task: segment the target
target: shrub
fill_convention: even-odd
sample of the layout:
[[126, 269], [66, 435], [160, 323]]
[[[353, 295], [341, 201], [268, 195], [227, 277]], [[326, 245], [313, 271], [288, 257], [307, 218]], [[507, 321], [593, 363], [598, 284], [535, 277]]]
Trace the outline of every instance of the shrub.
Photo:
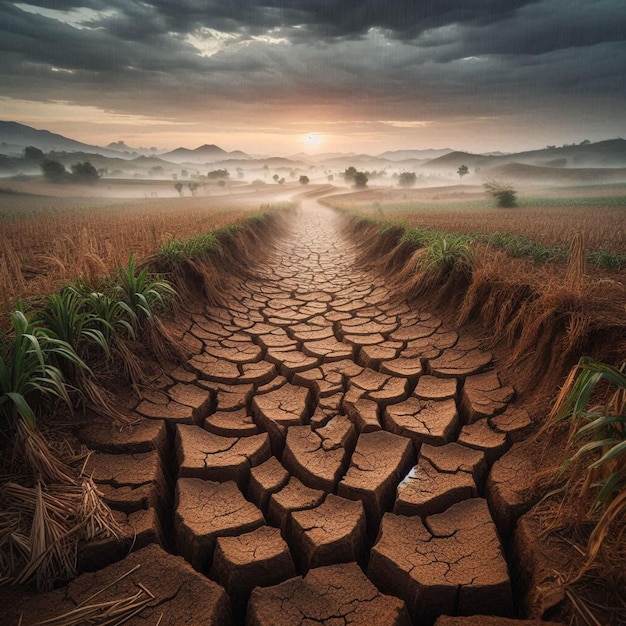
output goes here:
[[402, 172], [398, 178], [398, 182], [399, 186], [407, 188], [415, 186], [417, 178], [415, 172]]
[[45, 159], [40, 166], [45, 179], [50, 182], [57, 183], [63, 182], [67, 178], [68, 174], [64, 166], [60, 162], [50, 159]]
[[509, 208], [517, 206], [517, 191], [509, 184], [493, 181], [487, 181], [484, 185], [488, 193], [495, 198], [498, 206], [504, 208]]
[[96, 168], [88, 161], [75, 163], [71, 165], [72, 175], [72, 179], [77, 182], [94, 183], [98, 181], [100, 177]]
[[357, 172], [355, 176], [354, 177], [354, 184], [356, 188], [365, 188], [367, 185], [368, 181], [368, 177], [366, 173], [362, 172]]

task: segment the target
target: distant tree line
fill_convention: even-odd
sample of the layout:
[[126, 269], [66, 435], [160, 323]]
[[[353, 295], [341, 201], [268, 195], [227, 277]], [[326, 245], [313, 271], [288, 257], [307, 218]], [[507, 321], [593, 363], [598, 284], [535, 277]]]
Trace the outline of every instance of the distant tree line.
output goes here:
[[57, 183], [72, 182], [93, 184], [99, 181], [100, 175], [95, 167], [88, 161], [72, 164], [70, 173], [66, 170], [64, 165], [57, 161], [46, 158], [41, 162], [40, 166], [45, 179], [50, 182]]
[[45, 179], [50, 182], [57, 183], [77, 182], [80, 183], [96, 183], [100, 178], [100, 174], [96, 168], [88, 161], [74, 163], [70, 167], [70, 171], [67, 171], [65, 167], [61, 162], [49, 157], [39, 148], [32, 146], [28, 146], [24, 148], [23, 157], [25, 161], [38, 164]]

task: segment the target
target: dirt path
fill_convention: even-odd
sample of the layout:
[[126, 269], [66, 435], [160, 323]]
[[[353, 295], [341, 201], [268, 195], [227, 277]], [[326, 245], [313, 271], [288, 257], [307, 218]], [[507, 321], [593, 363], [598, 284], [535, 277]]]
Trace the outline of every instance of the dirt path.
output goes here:
[[[157, 541], [226, 589], [236, 618], [251, 625], [302, 624], [430, 624], [440, 614], [512, 614], [514, 601], [507, 562], [484, 495], [489, 468], [528, 423], [524, 413], [508, 407], [514, 391], [501, 385], [491, 357], [471, 338], [460, 336], [427, 311], [417, 311], [391, 297], [382, 278], [356, 268], [354, 247], [341, 236], [337, 214], [309, 199], [298, 210], [289, 233], [277, 246], [270, 259], [247, 279], [232, 285], [224, 309], [208, 307], [191, 319], [184, 340], [194, 354], [185, 369], [177, 369], [161, 381], [161, 388], [134, 407], [142, 422], [132, 433], [115, 434], [98, 421], [84, 428], [78, 436], [96, 450], [91, 467], [109, 502], [136, 533], [134, 548]], [[224, 605], [221, 589], [201, 576], [204, 600], [186, 600], [175, 594], [171, 611], [179, 617], [205, 615], [205, 602]], [[119, 557], [120, 549], [106, 541], [81, 553], [83, 567], [98, 569]], [[172, 571], [185, 565], [152, 547], [149, 559]], [[111, 567], [120, 572], [135, 555]]]

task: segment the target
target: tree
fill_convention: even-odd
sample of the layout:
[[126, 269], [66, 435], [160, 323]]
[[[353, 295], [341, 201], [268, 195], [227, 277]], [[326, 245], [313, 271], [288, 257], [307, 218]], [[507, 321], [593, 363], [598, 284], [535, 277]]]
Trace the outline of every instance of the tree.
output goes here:
[[278, 174], [274, 174], [272, 178], [273, 178], [274, 181], [278, 183], [278, 182], [280, 178]]
[[365, 172], [357, 172], [354, 178], [354, 184], [356, 188], [364, 188], [366, 187], [368, 182], [368, 178]]
[[192, 195], [194, 196], [198, 193], [197, 192], [199, 185], [196, 181], [192, 181], [188, 183], [188, 187]]
[[174, 186], [179, 195], [182, 196], [183, 185], [179, 182], [177, 182]]
[[398, 178], [398, 182], [399, 186], [407, 188], [415, 186], [417, 178], [415, 172], [402, 172]]
[[498, 206], [504, 208], [509, 208], [517, 206], [517, 191], [509, 184], [502, 183], [497, 181], [487, 181], [484, 185], [488, 193], [495, 198]]
[[343, 175], [346, 182], [346, 183], [350, 183], [354, 182], [355, 177], [358, 173], [355, 167], [351, 166], [345, 170]]
[[469, 173], [469, 169], [467, 165], [461, 165], [457, 170], [457, 174], [460, 176], [461, 182], [463, 177]]
[[301, 175], [299, 178], [299, 183], [302, 185], [307, 185], [310, 181], [309, 182], [309, 177], [305, 175]]
[[100, 177], [97, 170], [88, 160], [84, 162], [79, 162], [71, 165], [72, 175], [72, 179], [78, 182], [91, 183], [99, 182]]
[[40, 166], [45, 179], [51, 182], [58, 183], [62, 182], [66, 179], [68, 174], [64, 166], [60, 162], [50, 159], [44, 159]]
[[32, 146], [28, 146], [24, 148], [24, 159], [28, 161], [34, 161], [40, 163], [45, 159], [45, 155], [43, 151], [38, 148]]
[[219, 169], [217, 170], [209, 171], [207, 174], [207, 179], [211, 180], [228, 179], [230, 178], [230, 173], [225, 169]]

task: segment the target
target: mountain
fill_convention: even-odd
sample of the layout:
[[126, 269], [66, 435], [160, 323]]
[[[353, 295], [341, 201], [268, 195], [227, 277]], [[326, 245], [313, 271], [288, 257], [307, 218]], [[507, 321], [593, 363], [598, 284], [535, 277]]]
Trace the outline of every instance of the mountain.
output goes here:
[[468, 153], [461, 151], [454, 151], [427, 162], [422, 166], [428, 169], [434, 169], [447, 170], [456, 169], [461, 165], [466, 165], [471, 169], [494, 166], [498, 164], [498, 157], [493, 157], [484, 155]]
[[461, 165], [467, 165], [470, 169], [490, 167], [512, 163], [522, 164], [542, 167], [563, 168], [615, 168], [626, 167], [626, 141], [620, 138], [592, 143], [588, 142], [558, 147], [552, 146], [543, 149], [500, 155], [474, 154], [456, 151], [434, 159], [425, 164], [425, 168], [444, 170], [456, 169]]
[[155, 156], [158, 151], [156, 147], [147, 148], [143, 147], [131, 147], [125, 144], [123, 140], [113, 142], [107, 145], [106, 149], [116, 152], [124, 156], [122, 158], [132, 158], [138, 156]]
[[175, 163], [194, 163], [198, 164], [216, 161], [229, 157], [229, 153], [216, 145], [206, 144], [194, 149], [189, 149], [181, 147], [166, 153], [158, 155], [163, 159]]
[[453, 152], [453, 150], [449, 148], [443, 149], [434, 149], [412, 150], [404, 150], [388, 151], [378, 155], [379, 158], [394, 161], [421, 160], [431, 160], [448, 154]]
[[561, 147], [551, 146], [541, 150], [523, 152], [508, 156], [504, 161], [509, 161], [555, 167], [626, 167], [626, 140], [619, 138], [592, 143], [584, 142], [579, 144], [565, 145]]
[[45, 152], [81, 152], [91, 154], [101, 154], [107, 156], [119, 156], [119, 152], [73, 140], [58, 134], [52, 133], [46, 130], [40, 130], [15, 122], [0, 121], [0, 153], [7, 154], [20, 155], [26, 146], [34, 146]]
[[251, 159], [251, 156], [244, 152], [240, 150], [234, 150], [236, 151], [231, 151], [228, 155], [229, 159], [234, 160], [247, 160]]
[[572, 184], [597, 184], [620, 183], [626, 182], [626, 168], [594, 168], [590, 167], [584, 168], [572, 168], [537, 166], [519, 163], [509, 163], [499, 165], [484, 171], [485, 176], [489, 178], [538, 183], [567, 185]]

